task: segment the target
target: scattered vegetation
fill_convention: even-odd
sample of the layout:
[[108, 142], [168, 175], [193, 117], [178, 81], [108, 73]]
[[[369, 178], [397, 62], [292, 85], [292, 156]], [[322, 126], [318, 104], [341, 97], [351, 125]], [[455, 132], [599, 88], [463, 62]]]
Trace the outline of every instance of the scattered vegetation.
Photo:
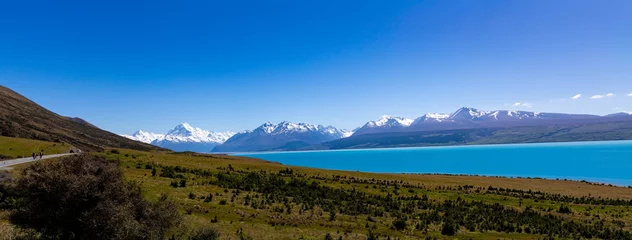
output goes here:
[[[183, 224], [171, 229], [167, 235], [172, 239], [244, 239], [458, 239], [497, 239], [501, 238], [524, 239], [632, 239], [630, 231], [632, 189], [566, 181], [431, 175], [394, 175], [333, 171], [293, 167], [245, 158], [215, 155], [152, 153], [123, 150], [98, 154], [107, 158], [122, 169], [126, 179], [142, 182], [143, 195], [153, 204], [161, 201], [160, 193], [169, 192], [179, 212], [184, 212]], [[2, 202], [9, 203], [14, 202], [5, 198]]]
[[163, 194], [157, 202], [147, 202], [142, 198], [140, 184], [123, 181], [123, 173], [118, 166], [102, 157], [87, 155], [67, 157], [62, 161], [38, 162], [25, 169], [19, 178], [4, 187], [2, 193], [2, 207], [11, 210], [10, 222], [22, 228], [31, 229], [40, 234], [42, 239], [163, 239], [167, 230], [176, 225], [181, 220], [176, 205]]

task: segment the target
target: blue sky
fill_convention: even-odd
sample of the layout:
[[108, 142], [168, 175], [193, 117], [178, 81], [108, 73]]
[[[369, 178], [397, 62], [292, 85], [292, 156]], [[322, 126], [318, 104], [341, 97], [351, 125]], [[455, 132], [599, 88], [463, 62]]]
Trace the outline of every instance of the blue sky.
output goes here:
[[[351, 129], [386, 114], [414, 118], [428, 112], [451, 112], [464, 105], [486, 110], [507, 109], [602, 114], [632, 110], [632, 78], [632, 1], [535, 0], [527, 1], [319, 1], [157, 1], [7, 1], [0, 8], [0, 82], [59, 114], [81, 117], [105, 129], [119, 133], [130, 133], [140, 128], [156, 132], [164, 132], [183, 121], [204, 129], [237, 131], [254, 128], [266, 121], [279, 122], [285, 120], [337, 126]], [[599, 99], [590, 99], [596, 95], [604, 95]]]

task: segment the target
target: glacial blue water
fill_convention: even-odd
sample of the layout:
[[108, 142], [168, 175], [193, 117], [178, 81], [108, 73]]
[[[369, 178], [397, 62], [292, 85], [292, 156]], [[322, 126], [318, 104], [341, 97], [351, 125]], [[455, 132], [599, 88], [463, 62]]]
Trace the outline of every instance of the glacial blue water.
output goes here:
[[595, 142], [517, 144], [462, 146], [373, 149], [315, 151], [251, 153], [234, 154], [236, 155], [253, 157], [281, 163], [285, 165], [340, 170], [387, 173], [426, 173], [459, 174], [516, 177], [536, 177], [556, 179], [584, 180], [626, 186], [632, 185], [632, 141], [603, 141]]

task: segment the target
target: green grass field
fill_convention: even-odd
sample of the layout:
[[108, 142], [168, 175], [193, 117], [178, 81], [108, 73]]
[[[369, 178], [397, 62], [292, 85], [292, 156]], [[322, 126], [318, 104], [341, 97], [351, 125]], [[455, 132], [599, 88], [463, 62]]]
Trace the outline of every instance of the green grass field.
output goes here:
[[[257, 159], [219, 155], [146, 152], [118, 149], [110, 149], [103, 153], [91, 153], [102, 155], [119, 163], [127, 179], [141, 183], [144, 196], [150, 200], [157, 200], [161, 193], [166, 193], [176, 200], [184, 217], [182, 224], [169, 233], [182, 240], [194, 230], [203, 226], [213, 226], [221, 232], [221, 239], [328, 239], [366, 239], [370, 236], [385, 239], [545, 239], [550, 231], [553, 238], [622, 238], [629, 235], [611, 235], [617, 231], [629, 234], [632, 224], [632, 189], [572, 181], [440, 175], [383, 174], [339, 171], [287, 166]], [[25, 164], [13, 168], [13, 175], [19, 175], [19, 170], [29, 165]], [[454, 236], [445, 230], [446, 226], [454, 226]]]
[[12, 159], [24, 157], [28, 157], [32, 155], [32, 153], [38, 153], [42, 150], [44, 154], [51, 154], [68, 153], [73, 147], [69, 145], [64, 143], [57, 143], [42, 141], [27, 139], [4, 137], [0, 136], [0, 160], [7, 159]]

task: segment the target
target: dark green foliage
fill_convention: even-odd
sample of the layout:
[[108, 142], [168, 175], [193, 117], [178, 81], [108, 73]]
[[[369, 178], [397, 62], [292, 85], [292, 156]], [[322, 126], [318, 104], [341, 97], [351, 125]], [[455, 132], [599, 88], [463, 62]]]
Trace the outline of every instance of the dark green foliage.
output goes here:
[[175, 204], [164, 196], [157, 202], [151, 203], [142, 199], [140, 188], [137, 184], [123, 182], [122, 172], [116, 164], [110, 162], [103, 158], [90, 155], [78, 155], [66, 158], [62, 161], [48, 162], [38, 162], [23, 171], [22, 177], [12, 185], [10, 193], [15, 200], [15, 210], [10, 218], [13, 224], [38, 231], [46, 238], [63, 239], [163, 239], [166, 231], [177, 223], [180, 217]]
[[183, 188], [186, 187], [187, 182], [186, 179], [182, 179], [181, 178], [179, 187]]
[[367, 235], [367, 240], [379, 240], [379, 237], [381, 237], [373, 232], [374, 231], [369, 230], [369, 231]]
[[153, 168], [151, 174], [152, 172], [152, 176], [156, 176], [157, 171], [156, 168]]
[[194, 193], [190, 192], [188, 196], [190, 200], [191, 199], [195, 199], [196, 197], [196, 195]]
[[120, 151], [117, 149], [112, 149], [110, 152], [110, 153], [115, 154], [120, 154]]
[[441, 234], [444, 235], [449, 236], [453, 236], [456, 234], [457, 230], [455, 226], [452, 222], [444, 222], [442, 227]]
[[205, 198], [204, 202], [208, 203], [211, 202], [212, 202], [213, 196], [213, 194], [211, 193]]
[[163, 177], [170, 178], [174, 178], [176, 177], [176, 173], [174, 168], [172, 167], [163, 167], [160, 176]]
[[571, 208], [565, 205], [562, 205], [558, 210], [558, 212], [564, 214], [568, 214], [572, 213], [572, 210], [570, 209]]
[[187, 239], [192, 240], [214, 240], [219, 239], [220, 235], [220, 233], [214, 228], [209, 227], [205, 228], [199, 229], [192, 233], [190, 237]]
[[329, 233], [327, 233], [324, 238], [326, 240], [334, 240], [333, 236]]
[[393, 226], [395, 229], [400, 231], [406, 229], [407, 225], [407, 223], [405, 219], [403, 218], [398, 218], [394, 221], [393, 222]]
[[[488, 203], [481, 201], [466, 201], [460, 198], [453, 200], [437, 201], [425, 195], [394, 195], [387, 191], [382, 191], [386, 194], [372, 194], [354, 189], [335, 188], [320, 183], [324, 181], [333, 181], [345, 184], [372, 184], [375, 189], [408, 189], [421, 187], [399, 181], [356, 179], [343, 176], [333, 176], [329, 178], [314, 176], [306, 178], [297, 173], [289, 174], [284, 169], [281, 174], [262, 171], [252, 172], [233, 169], [229, 172], [222, 168], [218, 173], [205, 170], [180, 168], [175, 170], [180, 174], [191, 174], [211, 178], [207, 183], [224, 188], [225, 193], [233, 192], [231, 203], [240, 192], [262, 193], [263, 199], [251, 198], [249, 193], [244, 199], [244, 203], [250, 203], [251, 207], [256, 209], [267, 203], [284, 203], [284, 207], [275, 205], [270, 208], [274, 212], [285, 213], [290, 206], [297, 206], [302, 210], [312, 209], [316, 206], [329, 214], [329, 219], [334, 221], [337, 213], [354, 216], [365, 214], [368, 220], [387, 215], [397, 217], [391, 227], [399, 230], [408, 229], [408, 219], [413, 219], [415, 228], [426, 233], [431, 225], [440, 225], [445, 235], [457, 234], [459, 228], [463, 227], [473, 232], [483, 232], [492, 231], [508, 233], [518, 233], [525, 232], [538, 235], [547, 235], [563, 238], [581, 237], [586, 238], [621, 239], [632, 239], [632, 234], [603, 220], [571, 220], [527, 207], [523, 210], [504, 206], [499, 203]], [[628, 201], [616, 199], [598, 199], [590, 197], [575, 198], [567, 196], [547, 194], [528, 191], [490, 188], [477, 188], [467, 185], [454, 187], [439, 186], [436, 190], [443, 191], [475, 192], [479, 194], [495, 194], [525, 199], [553, 198], [573, 202], [589, 202], [596, 204], [628, 205]], [[226, 200], [222, 199], [219, 204], [226, 204]]]

